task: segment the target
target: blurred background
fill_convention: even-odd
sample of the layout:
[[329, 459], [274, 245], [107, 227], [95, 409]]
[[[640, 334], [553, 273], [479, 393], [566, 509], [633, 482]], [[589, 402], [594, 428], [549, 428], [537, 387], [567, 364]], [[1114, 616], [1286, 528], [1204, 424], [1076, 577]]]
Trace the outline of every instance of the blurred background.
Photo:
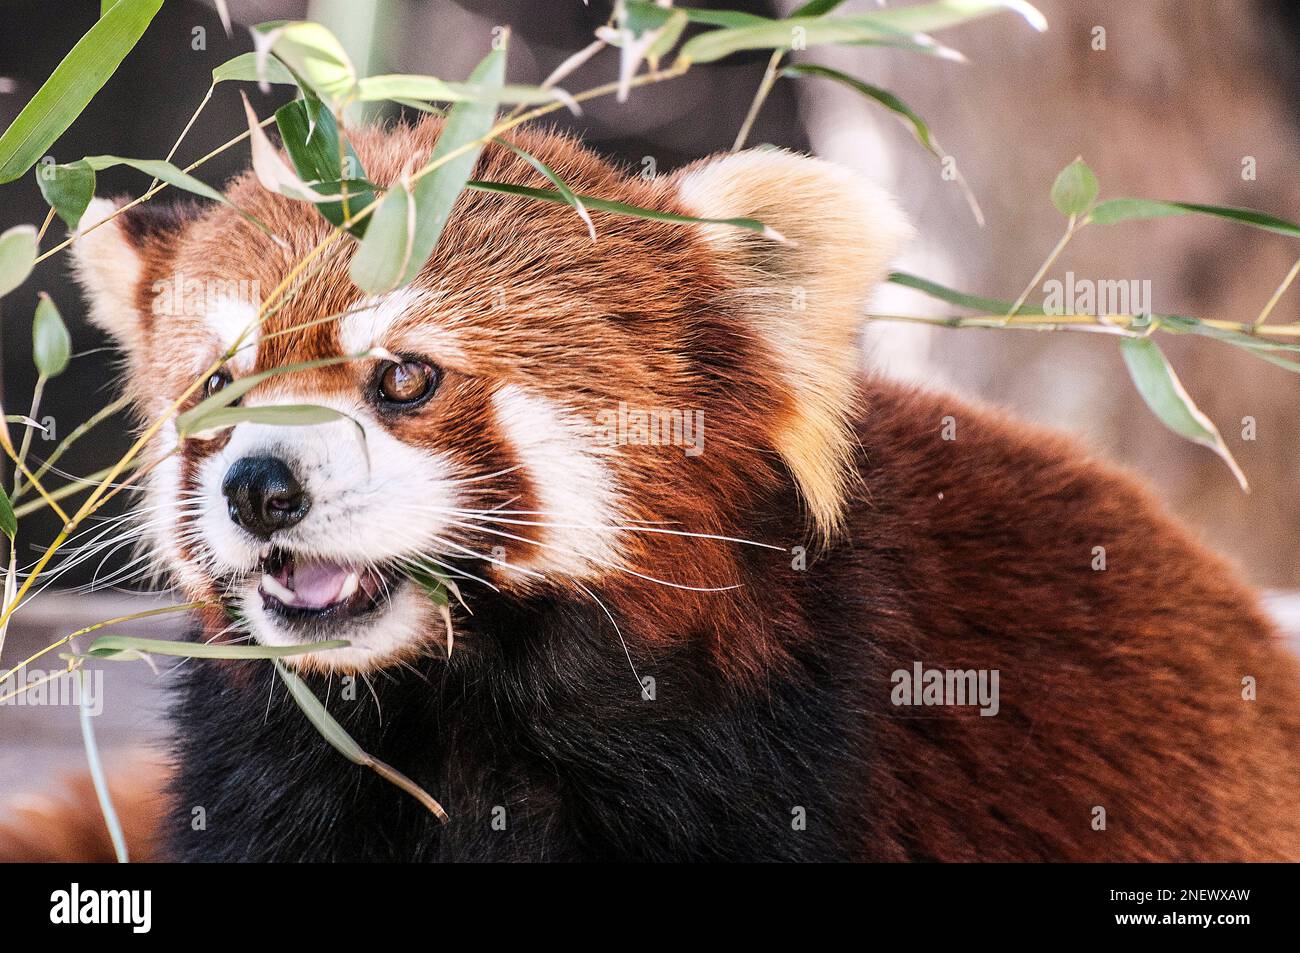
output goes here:
[[[1057, 241], [1064, 223], [1047, 196], [1057, 171], [1081, 154], [1097, 173], [1104, 197], [1138, 196], [1253, 208], [1300, 221], [1300, 5], [1288, 0], [1038, 0], [1051, 29], [1039, 35], [1009, 13], [945, 32], [939, 38], [967, 55], [963, 64], [874, 47], [812, 49], [793, 58], [830, 65], [894, 92], [924, 118], [982, 205], [986, 224], [977, 224], [958, 186], [891, 115], [849, 90], [816, 78], [778, 80], [748, 139], [816, 153], [854, 167], [894, 191], [918, 230], [899, 267], [964, 291], [1013, 300]], [[1298, 376], [1200, 337], [1162, 340], [1187, 389], [1220, 429], [1253, 485], [1245, 496], [1214, 454], [1172, 436], [1147, 410], [1129, 382], [1113, 340], [1099, 335], [934, 329], [881, 321], [865, 332], [864, 360], [886, 373], [997, 403], [1028, 419], [1078, 432], [1101, 454], [1141, 472], [1176, 511], [1265, 590], [1285, 626], [1299, 629], [1286, 592], [1300, 588], [1300, 482], [1295, 473], [1300, 435]], [[586, 42], [609, 15], [610, 0], [228, 0], [235, 27], [228, 38], [212, 3], [167, 0], [145, 38], [53, 150], [58, 163], [98, 154], [164, 157], [208, 88], [213, 67], [252, 47], [246, 25], [276, 19], [314, 18], [333, 28], [363, 72], [413, 72], [460, 80], [486, 52], [495, 26], [511, 26], [510, 81], [536, 83]], [[1084, 230], [1050, 274], [1100, 280], [1149, 280], [1155, 312], [1252, 321], [1300, 254], [1294, 240], [1231, 224], [1191, 217]], [[640, 170], [649, 158], [661, 172], [732, 145], [769, 57], [760, 51], [700, 68], [671, 83], [634, 92], [629, 103], [595, 100], [577, 117], [557, 112], [554, 123], [580, 134], [591, 147]], [[0, 306], [5, 412], [25, 412], [33, 390], [30, 321], [38, 290], [48, 290], [71, 327], [77, 358], [48, 391], [39, 417], [52, 417], [59, 439], [114, 396], [114, 359], [105, 339], [87, 324], [64, 258], [55, 256]], [[14, 618], [0, 670], [83, 624], [166, 602], [167, 594], [134, 594], [131, 576], [113, 576], [134, 556], [126, 538], [118, 552], [103, 551], [60, 576], [57, 588]], [[0, 0], [0, 127], [6, 126], [99, 13], [99, 0]], [[81, 762], [75, 710], [0, 709], [0, 791], [37, 788], [61, 765]], [[109, 763], [158, 731], [161, 681], [139, 665], [112, 665], [99, 737]], [[175, 158], [182, 167], [245, 129], [237, 88], [227, 83], [216, 94]], [[78, 443], [59, 466], [81, 475], [102, 467], [129, 445], [121, 418]], [[0, 228], [43, 221], [46, 207], [31, 175], [2, 189]], [[892, 286], [880, 293], [878, 312], [947, 313], [945, 306]], [[121, 167], [100, 174], [100, 195], [139, 195], [148, 177]], [[614, 78], [617, 55], [606, 51], [564, 84], [580, 90]], [[247, 165], [247, 148], [237, 147], [206, 164], [198, 175], [217, 185]], [[43, 511], [22, 521], [23, 563], [58, 527]], [[797, 5], [785, 0], [691, 4], [781, 16]], [[288, 96], [244, 85], [262, 116]], [[1272, 321], [1298, 320], [1300, 288], [1278, 303]], [[130, 634], [157, 635], [176, 627], [165, 621], [133, 627]], [[843, 11], [875, 9], [876, 0], [848, 0]], [[1255, 420], [1255, 440], [1241, 438], [1245, 417]], [[85, 592], [94, 575], [114, 584]], [[36, 459], [55, 445], [35, 440]]]

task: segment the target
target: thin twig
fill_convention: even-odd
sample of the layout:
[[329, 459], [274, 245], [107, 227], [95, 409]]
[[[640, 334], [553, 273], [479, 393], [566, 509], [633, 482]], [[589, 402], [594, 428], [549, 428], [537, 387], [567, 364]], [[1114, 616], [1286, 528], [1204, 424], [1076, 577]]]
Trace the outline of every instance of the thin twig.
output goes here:
[[1300, 272], [1300, 259], [1297, 259], [1283, 280], [1256, 319], [1253, 323], [1253, 328], [1258, 329], [1268, 318], [1278, 302]]
[[739, 152], [744, 145], [760, 110], [774, 85], [778, 75], [778, 69], [781, 61], [786, 53], [786, 49], [776, 49], [772, 54], [743, 123], [732, 146], [732, 152]]

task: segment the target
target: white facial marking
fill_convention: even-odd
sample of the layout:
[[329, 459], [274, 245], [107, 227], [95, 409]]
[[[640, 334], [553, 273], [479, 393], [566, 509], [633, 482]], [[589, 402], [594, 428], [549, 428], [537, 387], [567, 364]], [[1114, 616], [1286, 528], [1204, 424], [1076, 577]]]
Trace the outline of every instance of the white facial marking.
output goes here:
[[231, 361], [232, 369], [238, 373], [246, 373], [252, 370], [255, 361], [256, 349], [260, 328], [257, 324], [259, 306], [244, 300], [222, 297], [206, 308], [203, 319], [205, 324], [216, 336], [222, 353], [233, 347], [243, 334], [242, 346]]
[[426, 295], [409, 285], [388, 294], [359, 303], [340, 319], [339, 330], [343, 354], [363, 353], [373, 347], [382, 347], [388, 342], [390, 330], [395, 322], [416, 309]]
[[[234, 428], [226, 445], [202, 463], [198, 477], [203, 503], [199, 526], [211, 571], [219, 577], [238, 574], [243, 611], [258, 641], [274, 645], [300, 644], [301, 638], [279, 624], [264, 608], [257, 585], [289, 605], [294, 595], [258, 569], [271, 547], [241, 529], [231, 520], [221, 488], [227, 472], [236, 461], [247, 456], [277, 456], [288, 465], [310, 499], [310, 508], [301, 523], [276, 533], [274, 546], [304, 558], [317, 558], [378, 568], [442, 549], [433, 538], [448, 533], [449, 511], [457, 506], [452, 463], [442, 454], [413, 447], [391, 435], [360, 402], [310, 393], [286, 393], [269, 400], [249, 399], [250, 405], [303, 403], [330, 407], [353, 418], [310, 426], [291, 426], [244, 423]], [[412, 583], [401, 583], [387, 604], [355, 620], [339, 622], [337, 636], [353, 642], [351, 647], [314, 655], [312, 663], [345, 670], [369, 670], [427, 643], [430, 633], [438, 632], [435, 611], [424, 593]], [[354, 572], [345, 581], [337, 599], [344, 600], [356, 592], [360, 581]], [[361, 424], [363, 437], [352, 420]]]
[[611, 527], [616, 513], [616, 492], [613, 479], [600, 456], [611, 451], [592, 444], [589, 425], [567, 419], [560, 405], [510, 384], [498, 389], [493, 399], [497, 419], [535, 491], [542, 516], [524, 518], [553, 525], [541, 529], [541, 547], [517, 544], [511, 547], [522, 554], [510, 563], [534, 571], [551, 571], [573, 578], [594, 578], [609, 570], [618, 560], [617, 533], [596, 527]]

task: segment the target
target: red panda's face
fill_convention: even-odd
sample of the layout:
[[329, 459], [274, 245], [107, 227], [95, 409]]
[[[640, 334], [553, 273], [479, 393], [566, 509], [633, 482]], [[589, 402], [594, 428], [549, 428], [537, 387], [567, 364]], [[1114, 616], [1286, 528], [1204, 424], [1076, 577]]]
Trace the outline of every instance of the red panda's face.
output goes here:
[[[559, 137], [532, 133], [517, 138], [580, 192], [705, 217], [755, 216], [788, 237], [787, 244], [718, 226], [682, 226], [596, 213], [597, 241], [569, 207], [478, 193], [463, 194], [427, 267], [412, 285], [376, 298], [361, 294], [347, 276], [352, 239], [338, 239], [297, 273], [294, 268], [331, 230], [310, 206], [267, 193], [248, 176], [232, 184], [231, 201], [268, 224], [274, 239], [228, 209], [125, 215], [87, 232], [112, 206], [96, 201], [76, 245], [78, 275], [90, 293], [92, 318], [115, 334], [127, 352], [128, 384], [144, 421], [157, 419], [238, 342], [243, 342], [179, 409], [248, 375], [310, 361], [312, 368], [269, 377], [242, 397], [240, 406], [310, 405], [338, 411], [339, 418], [309, 425], [249, 420], [221, 432], [180, 439], [173, 419], [160, 428], [149, 449], [147, 486], [157, 559], [191, 597], [225, 601], [263, 644], [279, 645], [343, 637], [352, 647], [297, 658], [307, 665], [361, 672], [443, 649], [445, 628], [418, 578], [439, 574], [461, 586], [521, 595], [655, 584], [680, 592], [726, 588], [735, 581], [721, 536], [747, 537], [746, 513], [786, 482], [798, 488], [812, 534], [833, 532], [850, 479], [846, 419], [852, 401], [856, 332], [865, 298], [905, 229], [890, 203], [839, 169], [785, 153], [756, 151], [700, 163], [673, 176], [646, 180], [624, 174]], [[438, 126], [356, 134], [354, 143], [371, 178], [387, 183], [428, 156]], [[477, 177], [542, 186], [549, 184], [513, 153], [486, 151]], [[804, 540], [761, 540], [785, 549]]]

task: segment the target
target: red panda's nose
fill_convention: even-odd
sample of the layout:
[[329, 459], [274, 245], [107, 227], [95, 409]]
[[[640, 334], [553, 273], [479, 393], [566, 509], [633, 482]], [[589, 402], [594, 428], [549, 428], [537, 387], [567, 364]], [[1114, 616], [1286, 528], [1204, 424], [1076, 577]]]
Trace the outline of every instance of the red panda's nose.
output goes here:
[[230, 467], [223, 481], [222, 490], [227, 500], [230, 517], [238, 525], [261, 539], [269, 539], [273, 532], [290, 528], [302, 520], [310, 507], [310, 500], [287, 464], [275, 456], [242, 457]]

